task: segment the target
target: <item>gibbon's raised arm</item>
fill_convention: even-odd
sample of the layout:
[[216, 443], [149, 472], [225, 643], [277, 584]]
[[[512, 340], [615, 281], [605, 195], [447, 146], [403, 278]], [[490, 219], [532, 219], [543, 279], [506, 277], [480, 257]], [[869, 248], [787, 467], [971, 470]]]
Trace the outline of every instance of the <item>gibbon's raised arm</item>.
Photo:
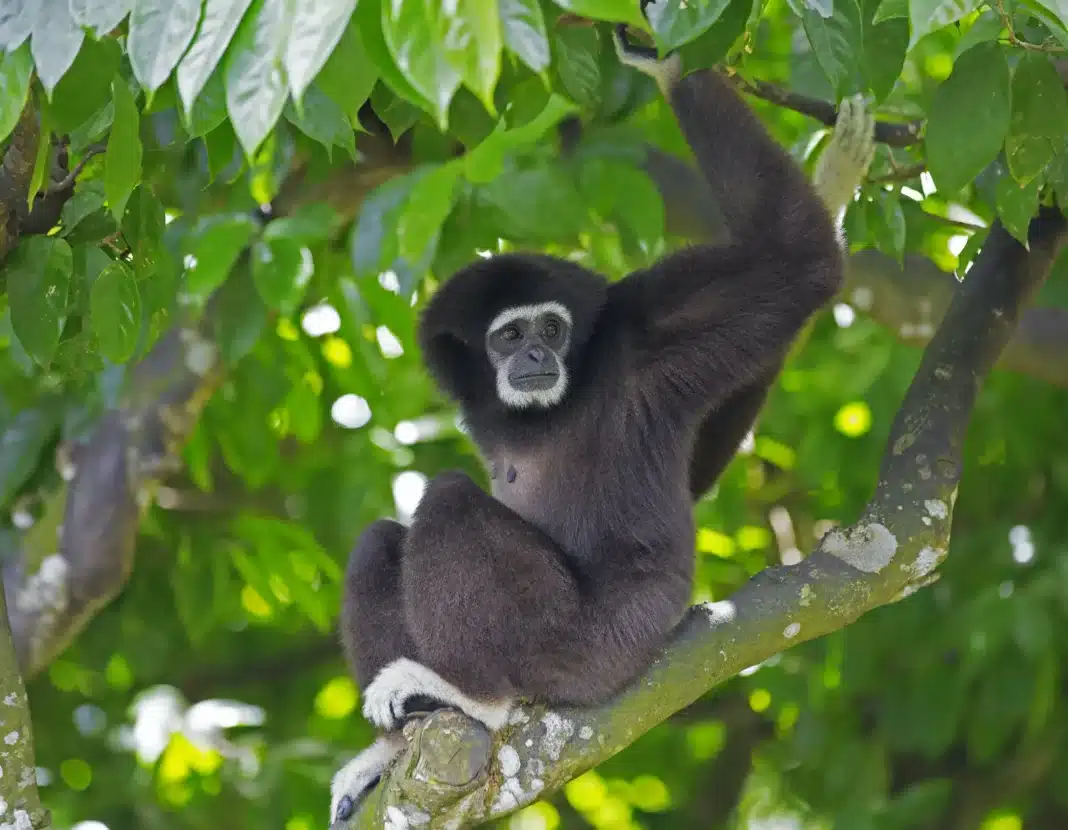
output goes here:
[[639, 310], [635, 322], [641, 335], [636, 353], [640, 371], [686, 406], [704, 409], [715, 407], [774, 368], [807, 319], [836, 293], [843, 279], [843, 259], [836, 227], [824, 202], [795, 161], [774, 140], [732, 87], [713, 70], [704, 69], [682, 77], [678, 55], [659, 61], [627, 43], [622, 29], [616, 28], [616, 44], [622, 61], [656, 78], [669, 101], [724, 218], [730, 240], [723, 244], [694, 246], [679, 251], [611, 286], [610, 301]]

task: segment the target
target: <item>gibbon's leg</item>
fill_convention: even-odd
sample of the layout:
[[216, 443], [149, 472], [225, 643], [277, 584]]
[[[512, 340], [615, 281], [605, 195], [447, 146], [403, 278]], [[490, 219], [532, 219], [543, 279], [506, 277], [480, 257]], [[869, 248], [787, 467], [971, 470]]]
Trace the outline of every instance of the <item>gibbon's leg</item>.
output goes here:
[[340, 619], [340, 628], [344, 653], [358, 684], [365, 689], [383, 667], [400, 658], [416, 656], [415, 646], [406, 627], [401, 594], [401, 559], [405, 528], [394, 520], [380, 519], [368, 526], [360, 536], [351, 554], [346, 568], [345, 587]]
[[359, 805], [368, 792], [376, 786], [382, 775], [392, 761], [406, 745], [402, 733], [394, 731], [381, 736], [366, 749], [339, 769], [331, 781], [331, 800], [329, 824], [335, 821], [344, 821], [354, 815]]
[[581, 610], [577, 586], [559, 551], [548, 537], [488, 494], [463, 473], [445, 472], [431, 480], [405, 541], [401, 580], [408, 627], [418, 650], [416, 659], [398, 660], [381, 671], [365, 692], [364, 715], [384, 730], [394, 728], [411, 712], [407, 702], [414, 698], [429, 698], [460, 709], [494, 730], [504, 725], [516, 691], [515, 684], [524, 669], [522, 663], [549, 643], [561, 642], [573, 628]]

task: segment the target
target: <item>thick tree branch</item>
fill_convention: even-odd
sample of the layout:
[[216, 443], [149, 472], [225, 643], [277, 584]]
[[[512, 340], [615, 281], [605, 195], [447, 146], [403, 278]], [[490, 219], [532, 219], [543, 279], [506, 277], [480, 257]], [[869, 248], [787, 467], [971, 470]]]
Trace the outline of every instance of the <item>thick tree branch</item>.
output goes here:
[[216, 349], [198, 328], [179, 326], [167, 333], [131, 372], [120, 406], [106, 413], [84, 443], [74, 446], [60, 468], [68, 484], [53, 495], [41, 520], [23, 536], [22, 551], [4, 558], [3, 578], [12, 633], [23, 673], [28, 677], [35, 675], [79, 633], [93, 614], [119, 592], [130, 574], [141, 507], [148, 504], [152, 487], [164, 473], [182, 464], [177, 451], [192, 431], [200, 410], [221, 378]]
[[1068, 223], [1058, 211], [1045, 210], [1032, 222], [1029, 253], [996, 223], [966, 282], [957, 290], [939, 328], [930, 343], [894, 423], [874, 495], [857, 524], [828, 533], [811, 555], [797, 565], [767, 568], [726, 600], [694, 607], [663, 652], [639, 681], [604, 706], [588, 709], [549, 709], [528, 704], [515, 711], [508, 727], [492, 736], [479, 724], [454, 711], [441, 711], [407, 728], [410, 743], [351, 822], [335, 822], [334, 830], [352, 827], [465, 826], [501, 816], [543, 796], [626, 747], [645, 732], [739, 672], [798, 643], [820, 637], [932, 581], [948, 547], [953, 506], [962, 468], [961, 447], [978, 388], [1010, 338], [1023, 307], [1045, 276], [1068, 235]]

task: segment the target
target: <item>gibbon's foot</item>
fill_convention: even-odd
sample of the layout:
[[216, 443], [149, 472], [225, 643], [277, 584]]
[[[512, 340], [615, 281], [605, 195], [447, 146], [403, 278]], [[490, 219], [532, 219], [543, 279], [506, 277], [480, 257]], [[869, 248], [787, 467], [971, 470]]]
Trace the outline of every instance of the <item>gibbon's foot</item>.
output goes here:
[[422, 715], [439, 708], [456, 708], [495, 731], [505, 725], [512, 705], [512, 700], [490, 701], [478, 701], [466, 695], [432, 670], [410, 659], [400, 658], [385, 666], [364, 691], [363, 715], [375, 726], [388, 732], [397, 729], [409, 718]]
[[861, 184], [869, 169], [875, 154], [874, 127], [874, 116], [862, 95], [858, 94], [841, 101], [830, 141], [818, 160], [813, 177], [814, 185], [832, 214], [836, 215], [851, 202], [856, 189]]
[[353, 816], [366, 796], [378, 783], [382, 775], [392, 761], [405, 746], [405, 741], [401, 733], [395, 732], [380, 737], [366, 749], [339, 769], [332, 779], [331, 786], [331, 801], [329, 823], [347, 820]]
[[679, 79], [682, 71], [681, 59], [678, 53], [672, 53], [661, 60], [655, 49], [630, 42], [628, 38], [626, 24], [617, 24], [613, 30], [613, 40], [618, 58], [622, 64], [633, 68], [651, 77], [656, 81], [665, 96]]

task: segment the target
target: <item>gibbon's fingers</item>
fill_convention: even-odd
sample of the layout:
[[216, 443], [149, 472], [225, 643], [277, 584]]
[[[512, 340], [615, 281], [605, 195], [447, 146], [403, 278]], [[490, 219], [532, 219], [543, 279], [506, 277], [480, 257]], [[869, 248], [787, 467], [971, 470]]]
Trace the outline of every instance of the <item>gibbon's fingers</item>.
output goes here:
[[841, 102], [831, 139], [818, 161], [813, 176], [813, 184], [830, 213], [838, 220], [868, 172], [875, 153], [874, 130], [874, 116], [862, 95], [858, 94]]

